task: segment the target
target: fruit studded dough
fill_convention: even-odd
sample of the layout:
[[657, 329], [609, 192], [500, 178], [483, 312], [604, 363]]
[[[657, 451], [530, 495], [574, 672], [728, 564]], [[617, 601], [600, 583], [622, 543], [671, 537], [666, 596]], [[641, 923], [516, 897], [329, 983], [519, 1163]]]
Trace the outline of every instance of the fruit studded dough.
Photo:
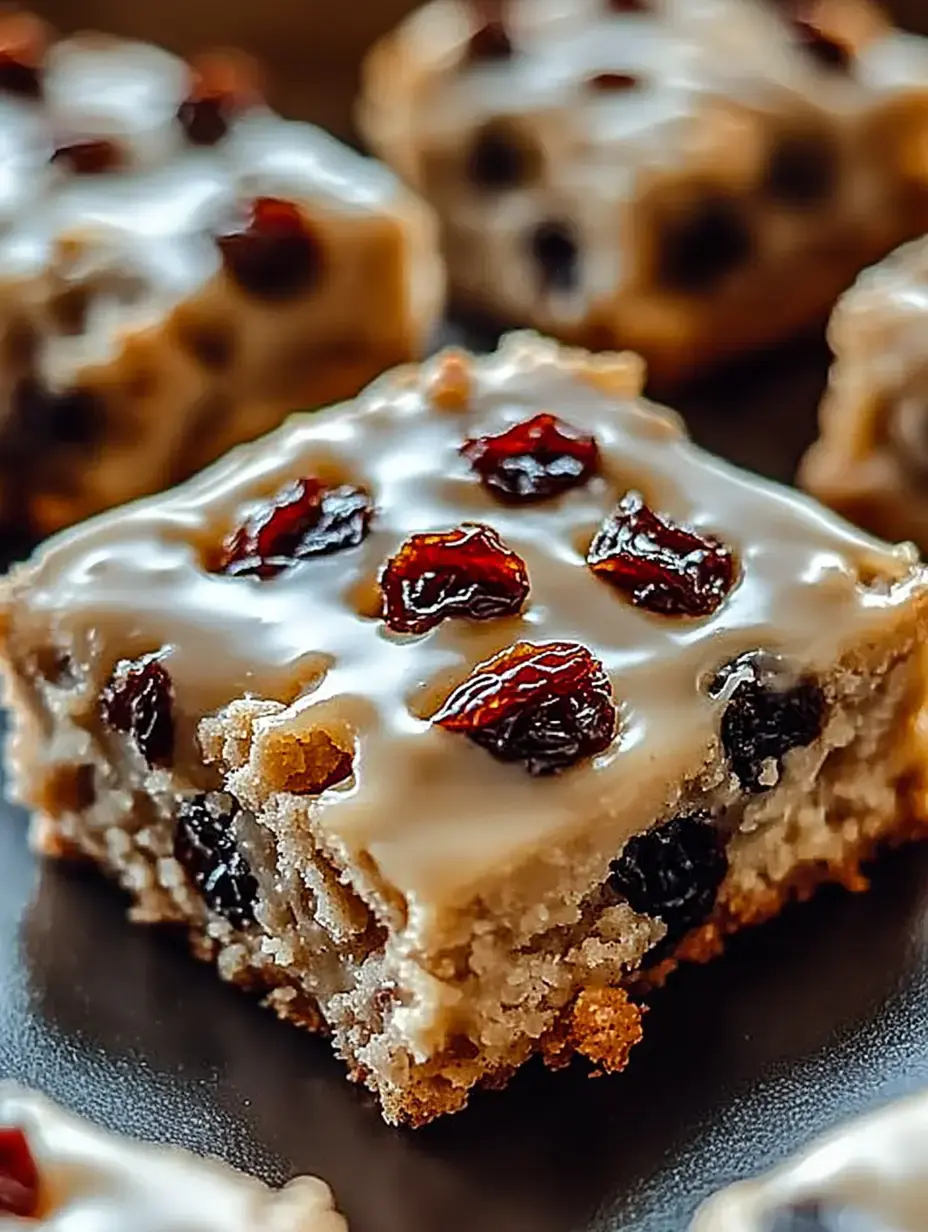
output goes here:
[[646, 355], [653, 378], [675, 381], [730, 355], [770, 342], [822, 317], [856, 272], [899, 242], [927, 230], [925, 136], [928, 131], [928, 41], [893, 30], [864, 0], [811, 0], [803, 20], [788, 18], [789, 7], [744, 0], [511, 0], [494, 4], [433, 0], [372, 51], [359, 118], [372, 146], [437, 207], [445, 229], [447, 257], [455, 293], [463, 303], [591, 347], [628, 346]]

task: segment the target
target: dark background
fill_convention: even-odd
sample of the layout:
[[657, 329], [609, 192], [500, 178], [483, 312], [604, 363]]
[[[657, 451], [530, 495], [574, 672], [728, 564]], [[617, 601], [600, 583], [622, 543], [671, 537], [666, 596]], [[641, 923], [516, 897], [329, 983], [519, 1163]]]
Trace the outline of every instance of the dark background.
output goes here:
[[[779, 921], [733, 942], [726, 957], [707, 968], [681, 971], [654, 1003], [628, 1073], [593, 1082], [579, 1065], [559, 1076], [529, 1064], [505, 1093], [478, 1094], [468, 1112], [414, 1134], [385, 1127], [367, 1096], [346, 1083], [326, 1044], [277, 1021], [194, 961], [169, 937], [126, 924], [122, 896], [91, 874], [58, 866], [39, 867], [27, 852], [23, 812], [0, 808], [0, 1006], [0, 1073], [31, 1083], [112, 1127], [213, 1152], [274, 1181], [308, 1170], [328, 1179], [355, 1232], [682, 1232], [697, 1202], [711, 1190], [774, 1162], [837, 1120], [928, 1081], [928, 847], [900, 851], [880, 864], [869, 896], [826, 889], [813, 904], [789, 910]], [[360, 50], [410, 4], [403, 0], [321, 2], [217, 0], [47, 0], [38, 6], [66, 28], [96, 26], [158, 39], [185, 51], [219, 42], [243, 44], [275, 64], [276, 98], [283, 106], [344, 130]], [[682, 400], [697, 439], [743, 465], [788, 481], [810, 437], [828, 360], [822, 341], [812, 339], [743, 366]], [[908, 15], [928, 29], [928, 3], [907, 0]]]

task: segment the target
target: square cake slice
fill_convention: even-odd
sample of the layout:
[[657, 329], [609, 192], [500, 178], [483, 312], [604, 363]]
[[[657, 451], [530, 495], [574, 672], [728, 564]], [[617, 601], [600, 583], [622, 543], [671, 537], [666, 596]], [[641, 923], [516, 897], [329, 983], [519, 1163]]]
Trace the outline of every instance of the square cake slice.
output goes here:
[[433, 213], [388, 171], [309, 124], [286, 121], [264, 105], [251, 61], [232, 54], [204, 56], [190, 65], [154, 45], [88, 34], [52, 41], [41, 23], [25, 14], [0, 12], [0, 379], [0, 521], [41, 535], [188, 477], [241, 441], [253, 439], [280, 423], [294, 406], [317, 407], [354, 395], [384, 369], [418, 356], [442, 311], [444, 276]]
[[90, 857], [131, 893], [135, 919], [186, 924], [198, 955], [215, 960], [222, 977], [261, 991], [279, 1015], [330, 1034], [353, 1077], [376, 1091], [388, 1120], [419, 1124], [462, 1107], [475, 1083], [500, 1084], [535, 1051], [557, 1064], [578, 1051], [603, 1068], [620, 1069], [641, 1033], [639, 995], [681, 959], [716, 954], [726, 933], [769, 916], [825, 879], [861, 886], [860, 863], [880, 845], [922, 834], [925, 820], [919, 716], [924, 700], [928, 576], [911, 550], [871, 540], [801, 496], [737, 470], [695, 448], [677, 416], [640, 398], [642, 367], [633, 355], [590, 356], [529, 335], [512, 335], [488, 358], [453, 351], [385, 376], [353, 403], [289, 422], [180, 487], [57, 536], [4, 582], [0, 599], [4, 678], [15, 721], [8, 759], [17, 796], [34, 810], [34, 844], [47, 855]]

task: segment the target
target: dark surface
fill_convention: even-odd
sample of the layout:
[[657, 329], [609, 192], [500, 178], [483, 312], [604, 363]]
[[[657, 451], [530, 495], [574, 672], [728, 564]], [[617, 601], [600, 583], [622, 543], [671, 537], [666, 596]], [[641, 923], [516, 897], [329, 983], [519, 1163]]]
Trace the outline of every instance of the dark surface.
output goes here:
[[[575, 1232], [623, 1229], [681, 1231], [698, 1200], [716, 1187], [771, 1163], [844, 1116], [928, 1081], [928, 850], [906, 850], [884, 860], [867, 897], [831, 890], [765, 928], [735, 940], [725, 958], [707, 968], [682, 971], [655, 1001], [629, 1072], [617, 1078], [589, 1082], [580, 1066], [556, 1076], [530, 1064], [504, 1093], [478, 1094], [468, 1112], [415, 1134], [386, 1128], [366, 1096], [345, 1082], [325, 1043], [279, 1023], [190, 957], [170, 937], [127, 925], [122, 897], [88, 873], [60, 867], [38, 868], [26, 850], [23, 813], [10, 807], [0, 826], [0, 1072], [32, 1083], [111, 1126], [213, 1152], [275, 1181], [305, 1169], [328, 1179], [355, 1232]], [[698, 439], [744, 464], [787, 478], [811, 431], [824, 368], [824, 348], [811, 343], [771, 358], [687, 399]]]

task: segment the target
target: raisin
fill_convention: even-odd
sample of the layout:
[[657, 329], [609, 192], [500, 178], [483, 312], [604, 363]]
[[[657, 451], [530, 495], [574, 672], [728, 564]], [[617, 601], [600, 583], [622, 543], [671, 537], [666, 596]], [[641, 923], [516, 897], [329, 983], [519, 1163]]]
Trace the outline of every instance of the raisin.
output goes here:
[[610, 885], [625, 897], [634, 911], [645, 915], [660, 917], [669, 932], [662, 944], [671, 944], [708, 917], [714, 907], [718, 891], [728, 869], [724, 840], [707, 813], [698, 812], [675, 817], [656, 828], [629, 839], [618, 859], [610, 866]]
[[599, 454], [594, 436], [583, 433], [553, 414], [542, 413], [518, 423], [498, 435], [475, 438], [466, 441], [461, 451], [486, 486], [498, 496], [515, 502], [549, 498], [586, 482], [598, 470]]
[[261, 506], [225, 540], [216, 571], [234, 576], [255, 575], [263, 579], [273, 577], [301, 560], [315, 556], [335, 553], [360, 544], [368, 533], [373, 507], [369, 494], [362, 489], [348, 485], [328, 489], [314, 477], [304, 477], [289, 484]]
[[113, 142], [103, 139], [90, 139], [71, 142], [57, 146], [51, 157], [52, 163], [65, 163], [74, 174], [87, 175], [103, 174], [123, 166], [123, 156], [119, 149]]
[[667, 616], [705, 617], [715, 612], [733, 586], [735, 566], [731, 550], [714, 538], [703, 536], [652, 511], [637, 492], [628, 492], [599, 529], [588, 550], [587, 563], [595, 574], [619, 588], [634, 605]]
[[467, 679], [450, 694], [431, 720], [449, 731], [462, 733], [502, 761], [522, 761], [532, 775], [554, 773], [608, 748], [616, 735], [618, 720], [611, 687], [600, 662], [585, 647], [569, 642], [555, 642], [538, 645], [522, 641], [477, 666]]
[[103, 719], [112, 729], [129, 735], [150, 767], [169, 764], [172, 758], [174, 742], [173, 687], [170, 676], [161, 662], [159, 653], [152, 653], [133, 660], [122, 660], [117, 663], [109, 682], [101, 694], [101, 711]]
[[471, 34], [468, 44], [467, 54], [470, 61], [485, 61], [506, 60], [512, 57], [514, 50], [512, 42], [504, 22], [499, 17], [484, 21]]
[[709, 687], [710, 696], [718, 697], [727, 687], [731, 689], [721, 721], [720, 734], [723, 747], [733, 771], [743, 789], [758, 795], [776, 785], [785, 755], [793, 749], [810, 745], [818, 738], [823, 728], [826, 706], [823, 690], [812, 678], [804, 677], [797, 681], [784, 662], [775, 655], [760, 651], [751, 651], [740, 656], [720, 669]]
[[28, 1218], [37, 1216], [39, 1193], [39, 1177], [37, 1167], [23, 1129], [3, 1126], [0, 1130], [0, 1212]]
[[848, 45], [824, 32], [810, 21], [795, 17], [791, 22], [794, 33], [802, 49], [824, 69], [845, 73], [850, 71], [854, 58], [853, 51]]
[[574, 229], [569, 223], [549, 220], [538, 225], [530, 235], [529, 246], [532, 257], [538, 267], [542, 288], [547, 291], [568, 291], [576, 287], [579, 275], [579, 249]]
[[667, 220], [660, 231], [657, 277], [666, 287], [687, 294], [698, 294], [711, 290], [749, 258], [753, 245], [750, 229], [734, 201], [726, 196], [710, 195], [699, 201], [683, 215]]
[[238, 285], [249, 294], [273, 301], [283, 301], [297, 297], [318, 282], [322, 269], [322, 256], [319, 241], [308, 228], [299, 210], [293, 203], [273, 197], [259, 197], [252, 202], [245, 218], [215, 237], [227, 270]]
[[536, 147], [530, 145], [514, 125], [505, 120], [489, 121], [477, 131], [467, 157], [466, 173], [471, 182], [479, 189], [490, 192], [504, 191], [527, 183], [536, 178], [540, 167], [540, 155]]
[[89, 390], [77, 389], [56, 393], [45, 388], [33, 378], [26, 378], [16, 384], [11, 399], [11, 413], [5, 428], [4, 450], [25, 458], [55, 446], [78, 447], [92, 445], [101, 436], [105, 422], [104, 408], [98, 396]]
[[604, 71], [596, 74], [587, 79], [587, 85], [594, 90], [605, 92], [622, 92], [636, 88], [641, 84], [641, 80], [638, 76], [626, 72]]
[[0, 15], [0, 90], [26, 98], [38, 99], [42, 93], [42, 82], [40, 69], [45, 52], [47, 39], [45, 26], [40, 20], [28, 13], [10, 12]]
[[260, 98], [256, 82], [256, 74], [250, 62], [241, 57], [229, 55], [210, 55], [201, 57], [192, 65], [192, 80], [189, 94], [178, 109], [177, 118], [191, 144], [199, 146], [213, 146], [225, 137], [234, 119]]
[[380, 579], [384, 621], [394, 632], [423, 634], [450, 617], [467, 617], [478, 621], [518, 613], [529, 594], [529, 581], [524, 561], [506, 546], [490, 526], [466, 523], [452, 531], [411, 535], [401, 546], [399, 552], [387, 562]]
[[208, 908], [225, 918], [233, 927], [241, 928], [253, 921], [258, 887], [246, 858], [236, 844], [232, 825], [239, 810], [238, 802], [230, 794], [215, 792], [200, 794], [186, 799], [180, 804], [174, 841], [174, 856], [185, 870], [201, 894]]
[[651, 0], [606, 0], [607, 6], [614, 12], [627, 14], [636, 13], [646, 13], [652, 11], [652, 5]]
[[822, 204], [835, 194], [840, 176], [840, 157], [834, 142], [824, 135], [816, 133], [792, 133], [781, 136], [772, 150], [762, 185], [762, 192], [772, 200], [780, 204], [801, 209]]

